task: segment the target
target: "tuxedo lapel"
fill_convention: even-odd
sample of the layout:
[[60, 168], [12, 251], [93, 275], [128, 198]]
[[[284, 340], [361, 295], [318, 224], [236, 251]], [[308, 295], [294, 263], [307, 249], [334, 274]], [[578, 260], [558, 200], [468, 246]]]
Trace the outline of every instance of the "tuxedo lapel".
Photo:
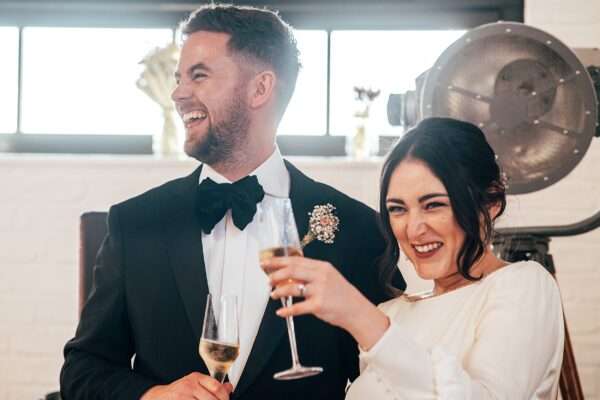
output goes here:
[[290, 174], [290, 198], [292, 205], [294, 216], [300, 239], [308, 232], [309, 218], [308, 214], [312, 209], [315, 204], [316, 199], [312, 188], [315, 182], [303, 174], [290, 163], [285, 161], [288, 170]]
[[[328, 203], [322, 191], [315, 181], [306, 176], [290, 163], [286, 161], [286, 166], [290, 174], [291, 180], [290, 197], [297, 227], [301, 239], [309, 232], [309, 213], [311, 213], [316, 205], [322, 205]], [[316, 240], [314, 240], [303, 248], [303, 255], [309, 258], [324, 259], [327, 255], [331, 256], [330, 246]]]
[[166, 226], [165, 233], [169, 254], [169, 261], [173, 270], [178, 289], [196, 340], [200, 341], [201, 329], [206, 302], [206, 297], [209, 292], [202, 246], [201, 231], [196, 219], [194, 206], [196, 198], [196, 192], [201, 166], [195, 172], [179, 181], [177, 185], [172, 188], [171, 197], [162, 205], [163, 217]]
[[275, 314], [276, 310], [282, 306], [280, 300], [269, 299], [261, 323], [260, 327], [249, 356], [237, 386], [234, 392], [235, 398], [239, 398], [257, 377], [269, 360], [273, 352], [278, 345], [285, 333], [285, 320]]
[[[285, 320], [274, 313], [282, 306], [280, 300], [269, 299], [257, 336], [239, 382], [234, 392], [234, 398], [239, 398], [262, 371], [275, 349], [279, 346], [282, 339], [287, 336]], [[290, 162], [284, 161], [290, 175], [290, 197], [297, 227], [301, 238], [308, 231], [308, 213], [314, 205], [316, 191], [312, 190], [314, 182], [299, 171]], [[305, 253], [308, 257], [314, 257], [313, 251], [307, 249]]]

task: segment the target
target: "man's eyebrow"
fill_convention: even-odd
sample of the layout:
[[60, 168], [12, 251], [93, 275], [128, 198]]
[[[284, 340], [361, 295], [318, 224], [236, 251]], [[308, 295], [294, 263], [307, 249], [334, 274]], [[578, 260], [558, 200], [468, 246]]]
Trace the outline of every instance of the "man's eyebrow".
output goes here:
[[[200, 62], [195, 64], [188, 68], [187, 73], [189, 75], [193, 74], [196, 70], [201, 70], [209, 72], [213, 71], [207, 66], [207, 65], [202, 62]], [[174, 74], [175, 79], [179, 79], [181, 78], [181, 74], [177, 70]]]
[[192, 74], [194, 71], [199, 70], [203, 70], [209, 72], [213, 71], [207, 65], [202, 62], [200, 62], [191, 66], [188, 70], [188, 74]]

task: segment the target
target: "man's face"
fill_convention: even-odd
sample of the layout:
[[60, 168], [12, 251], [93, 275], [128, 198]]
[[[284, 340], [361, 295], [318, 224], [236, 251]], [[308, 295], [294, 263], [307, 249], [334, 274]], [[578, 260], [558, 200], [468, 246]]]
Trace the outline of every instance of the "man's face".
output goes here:
[[184, 147], [186, 154], [208, 164], [213, 164], [228, 160], [232, 153], [246, 144], [249, 118], [246, 96], [247, 79], [235, 58], [230, 55], [227, 46], [230, 34], [200, 31], [188, 36], [183, 45], [176, 74], [177, 86], [172, 95], [176, 108], [184, 123], [186, 135]]

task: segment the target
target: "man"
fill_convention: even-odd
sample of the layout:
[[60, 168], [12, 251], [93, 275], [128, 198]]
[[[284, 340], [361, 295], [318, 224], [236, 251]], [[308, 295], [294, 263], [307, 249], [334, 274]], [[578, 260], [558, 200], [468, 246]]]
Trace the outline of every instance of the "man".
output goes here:
[[[108, 220], [109, 231], [98, 257], [94, 278], [94, 288], [83, 311], [76, 335], [65, 347], [65, 361], [61, 374], [61, 390], [65, 400], [92, 399], [299, 399], [343, 399], [346, 383], [358, 375], [357, 346], [349, 336], [339, 329], [308, 316], [295, 319], [300, 358], [306, 365], [323, 366], [323, 374], [294, 381], [275, 381], [272, 374], [290, 367], [290, 352], [284, 320], [275, 315], [279, 303], [270, 299], [267, 279], [258, 264], [260, 232], [252, 211], [271, 197], [290, 197], [301, 237], [309, 230], [309, 214], [316, 205], [334, 204], [340, 223], [332, 244], [315, 240], [304, 248], [305, 256], [330, 261], [374, 303], [386, 299], [376, 279], [375, 260], [385, 247], [376, 226], [376, 215], [371, 209], [325, 185], [313, 181], [282, 158], [275, 144], [276, 130], [294, 90], [299, 67], [297, 47], [290, 28], [273, 12], [254, 8], [210, 4], [195, 11], [182, 27], [185, 39], [176, 76], [178, 85], [172, 96], [186, 129], [185, 152], [203, 163], [192, 175], [168, 183], [110, 208]], [[235, 293], [240, 301], [240, 355], [229, 372], [229, 382], [223, 385], [211, 378], [197, 351], [203, 315], [207, 293], [215, 295]], [[245, 209], [231, 199], [241, 195]]]

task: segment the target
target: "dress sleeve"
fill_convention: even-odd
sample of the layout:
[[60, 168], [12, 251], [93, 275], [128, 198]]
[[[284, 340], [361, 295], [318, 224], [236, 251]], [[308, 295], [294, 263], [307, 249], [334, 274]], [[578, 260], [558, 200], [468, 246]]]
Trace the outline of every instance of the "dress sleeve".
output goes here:
[[486, 301], [478, 318], [474, 342], [462, 361], [443, 347], [424, 348], [403, 331], [401, 318], [396, 318], [382, 337], [368, 352], [361, 352], [361, 368], [377, 375], [377, 381], [386, 385], [401, 398], [448, 399], [465, 400], [550, 398], [556, 391], [556, 378], [560, 372], [564, 342], [564, 325], [559, 291], [552, 277], [538, 264], [528, 263], [521, 266], [514, 273], [504, 274], [493, 282]]

